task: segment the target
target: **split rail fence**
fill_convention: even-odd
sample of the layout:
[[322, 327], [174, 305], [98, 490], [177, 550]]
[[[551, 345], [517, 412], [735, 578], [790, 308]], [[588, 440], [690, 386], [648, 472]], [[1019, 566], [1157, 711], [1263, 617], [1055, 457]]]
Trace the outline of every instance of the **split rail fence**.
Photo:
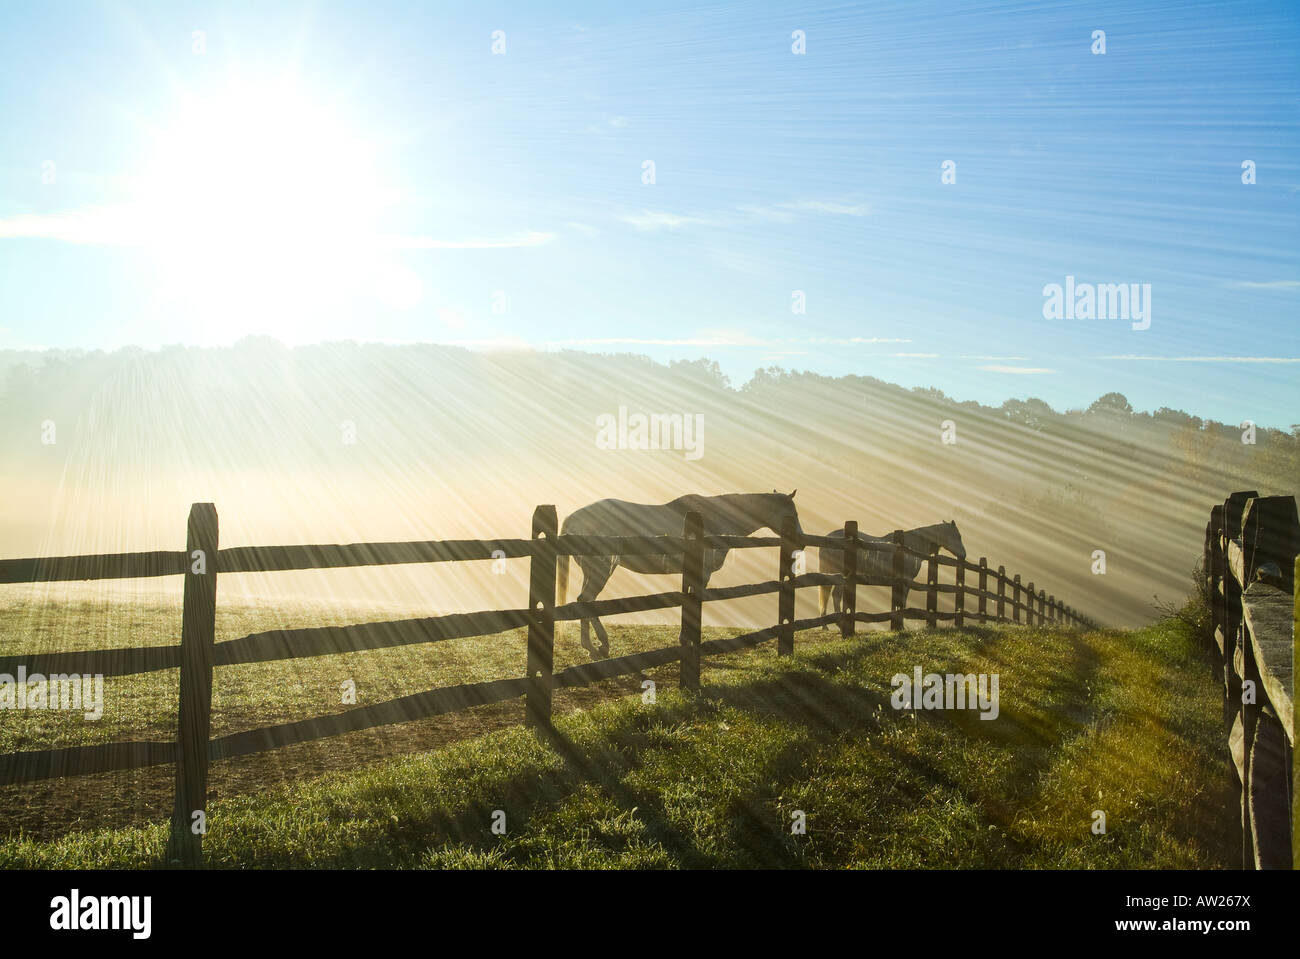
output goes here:
[[[184, 575], [180, 645], [0, 657], [0, 674], [74, 674], [113, 677], [180, 668], [177, 738], [174, 742], [123, 742], [0, 755], [0, 785], [174, 763], [176, 779], [168, 860], [185, 865], [201, 865], [209, 763], [357, 731], [525, 697], [525, 723], [535, 727], [550, 725], [553, 690], [582, 686], [678, 661], [681, 688], [699, 689], [701, 657], [752, 647], [775, 638], [778, 656], [792, 655], [796, 631], [831, 625], [852, 637], [857, 624], [884, 623], [900, 631], [908, 619], [928, 625], [1002, 622], [1079, 627], [1096, 625], [1056, 598], [981, 558], [979, 563], [907, 549], [900, 529], [883, 549], [892, 551], [892, 576], [860, 575], [858, 559], [867, 549], [857, 537], [857, 523], [846, 523], [844, 537], [797, 537], [793, 521], [776, 536], [707, 535], [697, 513], [686, 514], [682, 537], [603, 537], [560, 535], [554, 505], [535, 509], [530, 539], [466, 540], [220, 548], [215, 505], [200, 502], [190, 508], [186, 550], [0, 560], [0, 584], [152, 577]], [[530, 559], [528, 607], [343, 626], [273, 630], [215, 643], [217, 574], [422, 563], [493, 560], [501, 557]], [[213, 738], [210, 734], [213, 668], [490, 635], [527, 627], [526, 676], [444, 687], [342, 712]], [[681, 610], [680, 645], [553, 670], [555, 622], [677, 607]], [[560, 555], [682, 555], [681, 590], [555, 606], [556, 563]], [[703, 603], [778, 593], [778, 624], [732, 637], [701, 641]], [[761, 583], [705, 589], [703, 575], [705, 550], [778, 548], [778, 579]], [[795, 597], [798, 587], [843, 586], [842, 613], [795, 620]], [[843, 550], [843, 574], [800, 573], [796, 553], [807, 546]], [[857, 587], [890, 587], [891, 609], [876, 613], [857, 612]], [[909, 553], [927, 564], [924, 586], [904, 576], [904, 558]], [[910, 591], [925, 591], [925, 608], [907, 606]], [[953, 567], [953, 583], [939, 583], [940, 566]], [[940, 611], [939, 595], [953, 594], [953, 609]]]
[[1296, 724], [1293, 675], [1300, 611], [1294, 586], [1300, 574], [1300, 527], [1295, 499], [1290, 496], [1259, 497], [1255, 490], [1232, 493], [1222, 505], [1213, 506], [1205, 535], [1204, 568], [1224, 693], [1224, 716], [1233, 768], [1240, 788], [1242, 859], [1245, 868], [1290, 868], [1300, 855], [1300, 812], [1293, 766]]

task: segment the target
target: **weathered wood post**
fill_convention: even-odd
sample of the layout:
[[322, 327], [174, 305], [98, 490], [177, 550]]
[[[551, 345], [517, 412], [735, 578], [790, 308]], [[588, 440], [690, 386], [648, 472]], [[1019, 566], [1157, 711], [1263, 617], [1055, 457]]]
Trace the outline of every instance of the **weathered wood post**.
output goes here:
[[1251, 827], [1249, 803], [1249, 762], [1251, 726], [1247, 712], [1243, 705], [1242, 682], [1245, 664], [1245, 651], [1241, 645], [1242, 623], [1241, 594], [1242, 586], [1227, 564], [1230, 543], [1241, 536], [1242, 510], [1247, 499], [1257, 495], [1256, 491], [1239, 491], [1230, 495], [1223, 504], [1222, 550], [1224, 555], [1223, 581], [1224, 717], [1229, 733], [1229, 744], [1233, 762], [1232, 767], [1241, 789], [1240, 817], [1242, 860], [1243, 866], [1249, 866], [1253, 859], [1254, 840]]
[[1223, 657], [1225, 646], [1223, 630], [1224, 626], [1222, 585], [1223, 567], [1222, 533], [1223, 529], [1223, 504], [1218, 504], [1212, 508], [1207, 531], [1207, 575], [1209, 590], [1209, 599], [1212, 615], [1212, 630], [1221, 659]]
[[1048, 596], [1048, 622], [1054, 626], [1058, 623], [1059, 618], [1056, 600], [1054, 594]]
[[555, 505], [539, 505], [535, 510], [532, 521], [533, 548], [530, 560], [529, 619], [527, 650], [527, 673], [526, 726], [533, 728], [549, 728], [551, 720], [552, 685], [558, 523]]
[[[1293, 741], [1291, 755], [1292, 770], [1291, 811], [1292, 849], [1293, 868], [1300, 863], [1300, 763], [1295, 759], [1298, 743]], [[1296, 663], [1300, 663], [1300, 554], [1295, 558], [1293, 570], [1293, 583], [1295, 587], [1293, 594], [1292, 652], [1293, 670]], [[1293, 672], [1292, 699], [1292, 738], [1300, 738], [1300, 700], [1296, 695]]]
[[847, 521], [844, 528], [845, 544], [842, 563], [844, 580], [841, 628], [842, 637], [846, 638], [854, 636], [856, 631], [856, 609], [858, 548], [858, 523], [854, 521]]
[[704, 543], [701, 514], [692, 510], [685, 515], [683, 537], [685, 541], [684, 548], [682, 583], [681, 630], [679, 641], [682, 647], [679, 669], [679, 686], [683, 689], [700, 689], [700, 647], [702, 627], [702, 606], [704, 555]]
[[934, 628], [937, 624], [935, 613], [937, 612], [938, 556], [938, 544], [930, 543], [927, 563], [927, 577], [926, 624], [927, 628]]
[[777, 647], [777, 656], [789, 656], [793, 654], [794, 644], [794, 613], [795, 605], [794, 568], [794, 554], [797, 548], [795, 518], [791, 516], [786, 518], [781, 531], [779, 591], [778, 598], [778, 619], [779, 627]]
[[1293, 752], [1285, 724], [1294, 721], [1294, 693], [1289, 681], [1292, 674], [1294, 638], [1293, 613], [1295, 604], [1292, 568], [1300, 548], [1300, 519], [1292, 496], [1254, 497], [1245, 503], [1242, 515], [1240, 582], [1242, 590], [1241, 677], [1252, 684], [1254, 696], [1243, 696], [1242, 713], [1248, 750], [1245, 780], [1253, 849], [1246, 865], [1261, 869], [1292, 869]]
[[998, 621], [1005, 621], [1005, 608], [1006, 598], [1005, 591], [1006, 583], [1005, 566], [999, 565], [997, 572], [997, 598], [996, 617]]
[[1029, 581], [1026, 590], [1026, 613], [1025, 624], [1031, 626], [1035, 625], [1035, 591], [1033, 581]]
[[1041, 626], [1046, 624], [1046, 594], [1045, 589], [1040, 589], [1038, 593], [1037, 602], [1037, 625]]
[[1015, 574], [1013, 582], [1012, 606], [1013, 616], [1013, 622], [1018, 625], [1021, 621], [1021, 601], [1020, 596], [1021, 592], [1020, 579], [1020, 574]]
[[987, 596], [988, 566], [986, 557], [980, 557], [979, 563], [978, 582], [979, 595], [978, 602], [978, 614], [981, 625], [987, 621]]
[[202, 840], [206, 830], [206, 805], [215, 633], [216, 588], [218, 567], [218, 516], [213, 503], [196, 503], [191, 506], [187, 529], [187, 568], [184, 579], [175, 794], [167, 860], [187, 866], [202, 866]]
[[902, 631], [904, 627], [904, 614], [908, 591], [908, 584], [904, 577], [904, 531], [900, 529], [894, 531], [892, 535], [893, 554], [892, 558], [891, 615], [890, 625], [891, 631]]
[[955, 619], [953, 624], [957, 628], [962, 628], [964, 624], [965, 596], [965, 561], [958, 557], [955, 569], [955, 584], [956, 588], [954, 604]]

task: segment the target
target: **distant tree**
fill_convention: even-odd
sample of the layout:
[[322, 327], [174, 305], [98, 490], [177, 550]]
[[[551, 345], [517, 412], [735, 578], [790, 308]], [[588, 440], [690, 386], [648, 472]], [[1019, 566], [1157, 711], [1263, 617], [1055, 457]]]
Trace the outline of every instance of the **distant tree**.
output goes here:
[[1041, 430], [1058, 416], [1054, 410], [1045, 402], [1037, 398], [1029, 398], [1025, 400], [1011, 399], [1004, 402], [1000, 408], [1001, 414], [1008, 420], [1028, 427], [1035, 430]]
[[1201, 424], [1200, 419], [1180, 410], [1175, 410], [1168, 407], [1160, 407], [1154, 414], [1154, 420], [1170, 423], [1180, 427], [1193, 426], [1199, 429]]
[[1133, 415], [1133, 408], [1124, 395], [1117, 392], [1111, 392], [1101, 397], [1088, 408], [1088, 413], [1094, 415], [1129, 416]]

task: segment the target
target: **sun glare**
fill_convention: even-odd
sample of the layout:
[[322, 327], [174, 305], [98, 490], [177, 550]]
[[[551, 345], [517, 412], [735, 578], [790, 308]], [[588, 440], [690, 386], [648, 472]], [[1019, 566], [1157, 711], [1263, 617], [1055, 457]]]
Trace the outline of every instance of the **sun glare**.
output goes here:
[[418, 277], [406, 267], [385, 260], [378, 242], [381, 214], [395, 199], [381, 176], [373, 144], [351, 127], [343, 113], [287, 84], [233, 82], [215, 96], [186, 96], [176, 118], [157, 133], [150, 162], [140, 182], [139, 203], [147, 244], [161, 269], [160, 286], [169, 302], [206, 321], [216, 320], [294, 341], [320, 336], [316, 322], [354, 297], [369, 295], [406, 309], [419, 300]]

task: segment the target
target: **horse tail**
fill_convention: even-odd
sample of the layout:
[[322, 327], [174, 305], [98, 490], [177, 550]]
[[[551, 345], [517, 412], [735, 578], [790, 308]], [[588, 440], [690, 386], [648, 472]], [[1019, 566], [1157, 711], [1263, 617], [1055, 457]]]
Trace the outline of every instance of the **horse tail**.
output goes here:
[[[556, 605], [560, 606], [566, 604], [570, 564], [570, 555], [564, 554], [557, 557], [556, 570]], [[563, 623], [557, 620], [554, 624], [554, 636], [557, 640], [561, 635]]]

